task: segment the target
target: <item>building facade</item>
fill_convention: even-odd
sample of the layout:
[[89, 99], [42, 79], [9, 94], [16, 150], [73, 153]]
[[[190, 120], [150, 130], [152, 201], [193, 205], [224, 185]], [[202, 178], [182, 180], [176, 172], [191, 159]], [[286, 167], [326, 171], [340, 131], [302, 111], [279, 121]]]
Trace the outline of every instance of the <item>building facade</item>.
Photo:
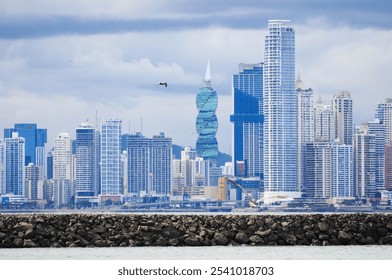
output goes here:
[[370, 198], [374, 198], [376, 190], [376, 135], [370, 134], [367, 127], [362, 127], [355, 133], [353, 137], [354, 169], [354, 197], [362, 199]]
[[307, 171], [305, 168], [305, 145], [309, 143], [313, 143], [315, 139], [314, 134], [314, 112], [313, 95], [313, 91], [311, 88], [305, 89], [301, 80], [299, 74], [296, 82], [298, 107], [298, 121], [297, 119], [298, 127], [298, 185], [303, 192], [305, 187], [303, 181]]
[[121, 134], [122, 120], [108, 120], [101, 125], [101, 149], [100, 156], [101, 158], [100, 163], [101, 173], [100, 171], [101, 179], [101, 195], [119, 195], [123, 193], [122, 186], [121, 161]]
[[172, 171], [172, 139], [165, 137], [164, 132], [159, 135], [148, 138], [144, 137], [141, 133], [136, 133], [138, 134], [130, 135], [127, 139], [128, 169], [128, 183], [129, 193], [138, 196], [151, 195], [164, 196], [169, 195], [171, 191]]
[[13, 132], [17, 132], [19, 136], [25, 138], [25, 165], [32, 163], [39, 166], [44, 166], [45, 158], [45, 145], [47, 142], [47, 130], [43, 129], [37, 128], [37, 124], [33, 123], [21, 123], [17, 124], [14, 124], [14, 128], [4, 129], [4, 138], [11, 138]]
[[[233, 157], [234, 175], [246, 177], [249, 176], [256, 176], [263, 177], [263, 87], [263, 63], [253, 64], [245, 64], [241, 63], [239, 66], [239, 73], [232, 76], [232, 84], [233, 112], [229, 119], [233, 124], [232, 128], [233, 132], [233, 149], [232, 153]], [[245, 167], [245, 174], [238, 170], [236, 162], [244, 161]]]
[[339, 143], [347, 145], [352, 145], [352, 140], [354, 128], [353, 121], [353, 105], [351, 97], [349, 91], [342, 91], [337, 95], [333, 96], [332, 101], [332, 109], [334, 114], [334, 118], [335, 126], [334, 124], [335, 135], [335, 139], [338, 139]]
[[87, 123], [82, 123], [76, 130], [76, 197], [87, 197], [96, 196], [100, 193], [99, 158], [99, 132], [92, 126]]
[[72, 151], [72, 140], [68, 133], [61, 133], [54, 139], [54, 145], [52, 155], [53, 177], [53, 196], [54, 206], [59, 207], [64, 206], [68, 204], [70, 198], [74, 193], [74, 173]]
[[290, 21], [282, 20], [270, 20], [268, 24], [268, 31], [265, 42], [263, 81], [263, 102], [264, 124], [263, 148], [264, 152], [264, 183], [265, 195], [276, 196], [276, 191], [291, 197], [296, 197], [300, 196], [298, 185], [298, 167], [297, 163], [298, 159], [297, 114], [297, 96], [295, 88], [295, 34], [294, 30], [290, 25]]
[[335, 126], [334, 114], [331, 105], [324, 105], [320, 97], [314, 107], [314, 138], [316, 142], [332, 142], [335, 138], [335, 130], [334, 126]]
[[13, 132], [10, 138], [5, 138], [5, 193], [24, 196], [25, 188], [25, 142], [24, 138], [18, 136], [18, 132]]
[[199, 90], [196, 97], [196, 104], [198, 112], [196, 120], [196, 129], [198, 136], [196, 144], [196, 151], [198, 155], [206, 160], [208, 160], [212, 163], [216, 163], [218, 152], [218, 143], [216, 137], [218, 126], [218, 122], [216, 114], [216, 111], [218, 103], [218, 99], [216, 91], [213, 90], [211, 83], [210, 63], [208, 62], [206, 73], [202, 86]]

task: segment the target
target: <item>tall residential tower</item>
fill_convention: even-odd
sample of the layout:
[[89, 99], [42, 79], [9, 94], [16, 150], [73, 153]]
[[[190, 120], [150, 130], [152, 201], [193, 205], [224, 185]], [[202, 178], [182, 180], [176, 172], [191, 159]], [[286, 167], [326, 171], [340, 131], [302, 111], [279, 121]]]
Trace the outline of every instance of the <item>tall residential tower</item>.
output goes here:
[[263, 84], [264, 139], [264, 176], [265, 198], [266, 203], [273, 202], [275, 197], [300, 197], [297, 179], [298, 142], [297, 131], [297, 95], [295, 87], [295, 33], [288, 20], [270, 20], [268, 26], [268, 31], [265, 41]]

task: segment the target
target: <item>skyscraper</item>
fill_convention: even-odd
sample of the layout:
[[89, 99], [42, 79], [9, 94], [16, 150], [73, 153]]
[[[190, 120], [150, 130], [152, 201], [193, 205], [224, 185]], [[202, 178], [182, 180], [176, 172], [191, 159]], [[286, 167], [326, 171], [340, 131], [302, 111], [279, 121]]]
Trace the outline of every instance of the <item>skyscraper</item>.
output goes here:
[[61, 133], [54, 139], [54, 146], [52, 154], [53, 158], [53, 185], [54, 203], [57, 208], [65, 204], [67, 204], [70, 197], [73, 193], [73, 177], [74, 179], [73, 171], [72, 148], [72, 140], [68, 133]]
[[384, 189], [384, 185], [385, 181], [384, 179], [385, 163], [385, 128], [383, 123], [378, 119], [374, 119], [376, 120], [368, 122], [368, 128], [369, 134], [375, 135], [375, 184], [376, 192]]
[[353, 172], [354, 168], [353, 161], [353, 145], [339, 144], [336, 141], [332, 148], [332, 157], [331, 161], [332, 165], [332, 174], [331, 195], [333, 198], [344, 199], [348, 199], [353, 198], [354, 194], [354, 179]]
[[304, 189], [306, 192], [307, 197], [314, 198], [331, 198], [332, 178], [332, 142], [315, 142], [313, 143], [307, 143], [304, 148], [305, 154], [304, 168], [306, 171], [303, 178]]
[[98, 195], [100, 190], [99, 175], [99, 132], [92, 126], [87, 123], [82, 123], [76, 130], [76, 198], [85, 196], [89, 197]]
[[130, 135], [127, 139], [128, 167], [128, 184], [129, 192], [137, 196], [150, 195], [158, 195], [162, 196], [169, 195], [171, 191], [171, 182], [172, 146], [172, 139], [167, 137], [162, 132], [160, 135], [149, 138], [144, 137], [141, 133], [136, 133], [138, 134]]
[[[239, 66], [239, 73], [234, 75], [233, 74], [232, 87], [233, 107], [234, 111], [229, 120], [233, 123], [233, 154], [234, 176], [254, 176], [263, 177], [263, 99], [263, 63], [253, 64], [245, 64], [241, 63]], [[237, 162], [244, 162], [245, 166], [244, 169], [245, 174], [238, 169]]]
[[332, 109], [334, 114], [334, 118], [335, 126], [334, 125], [335, 133], [335, 139], [339, 139], [339, 144], [352, 145], [353, 128], [354, 130], [353, 121], [353, 106], [351, 97], [349, 91], [342, 91], [337, 95], [333, 96], [332, 103]]
[[376, 190], [376, 135], [370, 134], [367, 127], [361, 127], [353, 136], [354, 172], [354, 197], [361, 198], [373, 198], [375, 194]]
[[385, 101], [378, 104], [375, 113], [376, 120], [378, 120], [380, 124], [382, 124], [384, 128], [384, 163], [383, 161], [384, 167], [384, 185], [387, 190], [392, 190], [392, 99], [388, 97]]
[[332, 142], [335, 138], [335, 133], [334, 126], [335, 124], [333, 111], [331, 105], [324, 105], [320, 97], [319, 99], [314, 107], [314, 136], [316, 142]]
[[295, 34], [294, 30], [290, 25], [290, 21], [284, 20], [270, 20], [268, 26], [268, 31], [265, 41], [263, 84], [263, 102], [264, 124], [264, 167], [265, 201], [269, 201], [268, 197], [276, 197], [276, 195], [282, 195], [290, 197], [296, 197], [300, 196], [297, 179], [298, 142], [297, 131], [297, 96], [295, 88]]
[[4, 194], [6, 193], [5, 186], [5, 144], [3, 140], [4, 139], [0, 139], [0, 194]]
[[160, 134], [152, 137], [151, 142], [151, 169], [152, 179], [151, 177], [152, 190], [156, 192], [157, 195], [169, 195], [171, 192], [171, 185], [172, 179], [171, 175], [172, 155], [172, 139], [164, 136], [166, 135], [162, 131]]
[[25, 142], [24, 138], [18, 136], [18, 132], [13, 132], [10, 138], [5, 138], [5, 193], [9, 194], [20, 195], [24, 196], [25, 178]]
[[100, 152], [101, 159], [100, 163], [101, 173], [101, 195], [120, 195], [122, 192], [121, 167], [121, 130], [122, 120], [108, 120], [102, 124], [101, 129], [101, 154]]
[[149, 167], [150, 157], [150, 139], [146, 138], [141, 133], [137, 133], [127, 137], [127, 143], [128, 165], [128, 183], [129, 193], [139, 196], [143, 194], [150, 194], [152, 190], [149, 184], [149, 177], [150, 171]]
[[314, 116], [313, 95], [313, 91], [311, 88], [305, 89], [303, 85], [302, 81], [299, 75], [296, 82], [297, 93], [298, 107], [298, 171], [298, 185], [304, 192], [304, 185], [303, 180], [304, 180], [306, 171], [305, 166], [305, 145], [308, 143], [313, 143], [315, 138], [314, 137]]
[[39, 166], [44, 166], [45, 154], [44, 148], [47, 141], [47, 130], [43, 129], [37, 128], [37, 124], [33, 123], [20, 123], [18, 124], [14, 124], [14, 128], [4, 129], [4, 138], [11, 138], [13, 132], [18, 132], [19, 137], [23, 137], [25, 140], [25, 165], [32, 163]]
[[42, 193], [43, 184], [43, 180], [40, 179], [40, 170], [39, 166], [32, 164], [34, 163], [29, 163], [25, 168], [25, 187], [24, 194], [25, 192], [25, 197], [30, 200], [37, 200], [38, 198], [38, 193]]
[[199, 90], [196, 97], [196, 103], [198, 111], [196, 122], [196, 129], [198, 134], [198, 138], [196, 144], [196, 150], [199, 156], [206, 160], [216, 163], [216, 159], [218, 154], [218, 145], [216, 137], [216, 133], [218, 128], [218, 122], [216, 114], [216, 111], [218, 103], [218, 99], [216, 91], [214, 91], [211, 85], [211, 80], [210, 65], [208, 60], [206, 74], [202, 86]]

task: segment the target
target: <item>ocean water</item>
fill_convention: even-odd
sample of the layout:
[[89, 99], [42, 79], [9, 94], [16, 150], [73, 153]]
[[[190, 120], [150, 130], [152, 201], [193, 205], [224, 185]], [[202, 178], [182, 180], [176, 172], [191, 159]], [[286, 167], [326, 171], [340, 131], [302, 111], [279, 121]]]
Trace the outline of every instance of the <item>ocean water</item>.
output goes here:
[[392, 260], [392, 246], [380, 246], [374, 245], [372, 246], [279, 246], [274, 247], [266, 246], [257, 247], [251, 246], [241, 246], [185, 247], [145, 247], [107, 248], [46, 248], [12, 249], [0, 249], [0, 260]]

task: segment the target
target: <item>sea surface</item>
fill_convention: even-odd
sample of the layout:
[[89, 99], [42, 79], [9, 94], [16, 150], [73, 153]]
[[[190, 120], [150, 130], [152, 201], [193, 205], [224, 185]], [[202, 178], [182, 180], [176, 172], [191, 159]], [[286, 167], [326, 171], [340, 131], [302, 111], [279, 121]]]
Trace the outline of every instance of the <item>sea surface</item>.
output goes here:
[[373, 245], [371, 246], [263, 246], [259, 247], [249, 246], [224, 246], [202, 247], [138, 247], [116, 248], [48, 248], [12, 249], [0, 249], [0, 260], [392, 260], [392, 246], [383, 246]]

